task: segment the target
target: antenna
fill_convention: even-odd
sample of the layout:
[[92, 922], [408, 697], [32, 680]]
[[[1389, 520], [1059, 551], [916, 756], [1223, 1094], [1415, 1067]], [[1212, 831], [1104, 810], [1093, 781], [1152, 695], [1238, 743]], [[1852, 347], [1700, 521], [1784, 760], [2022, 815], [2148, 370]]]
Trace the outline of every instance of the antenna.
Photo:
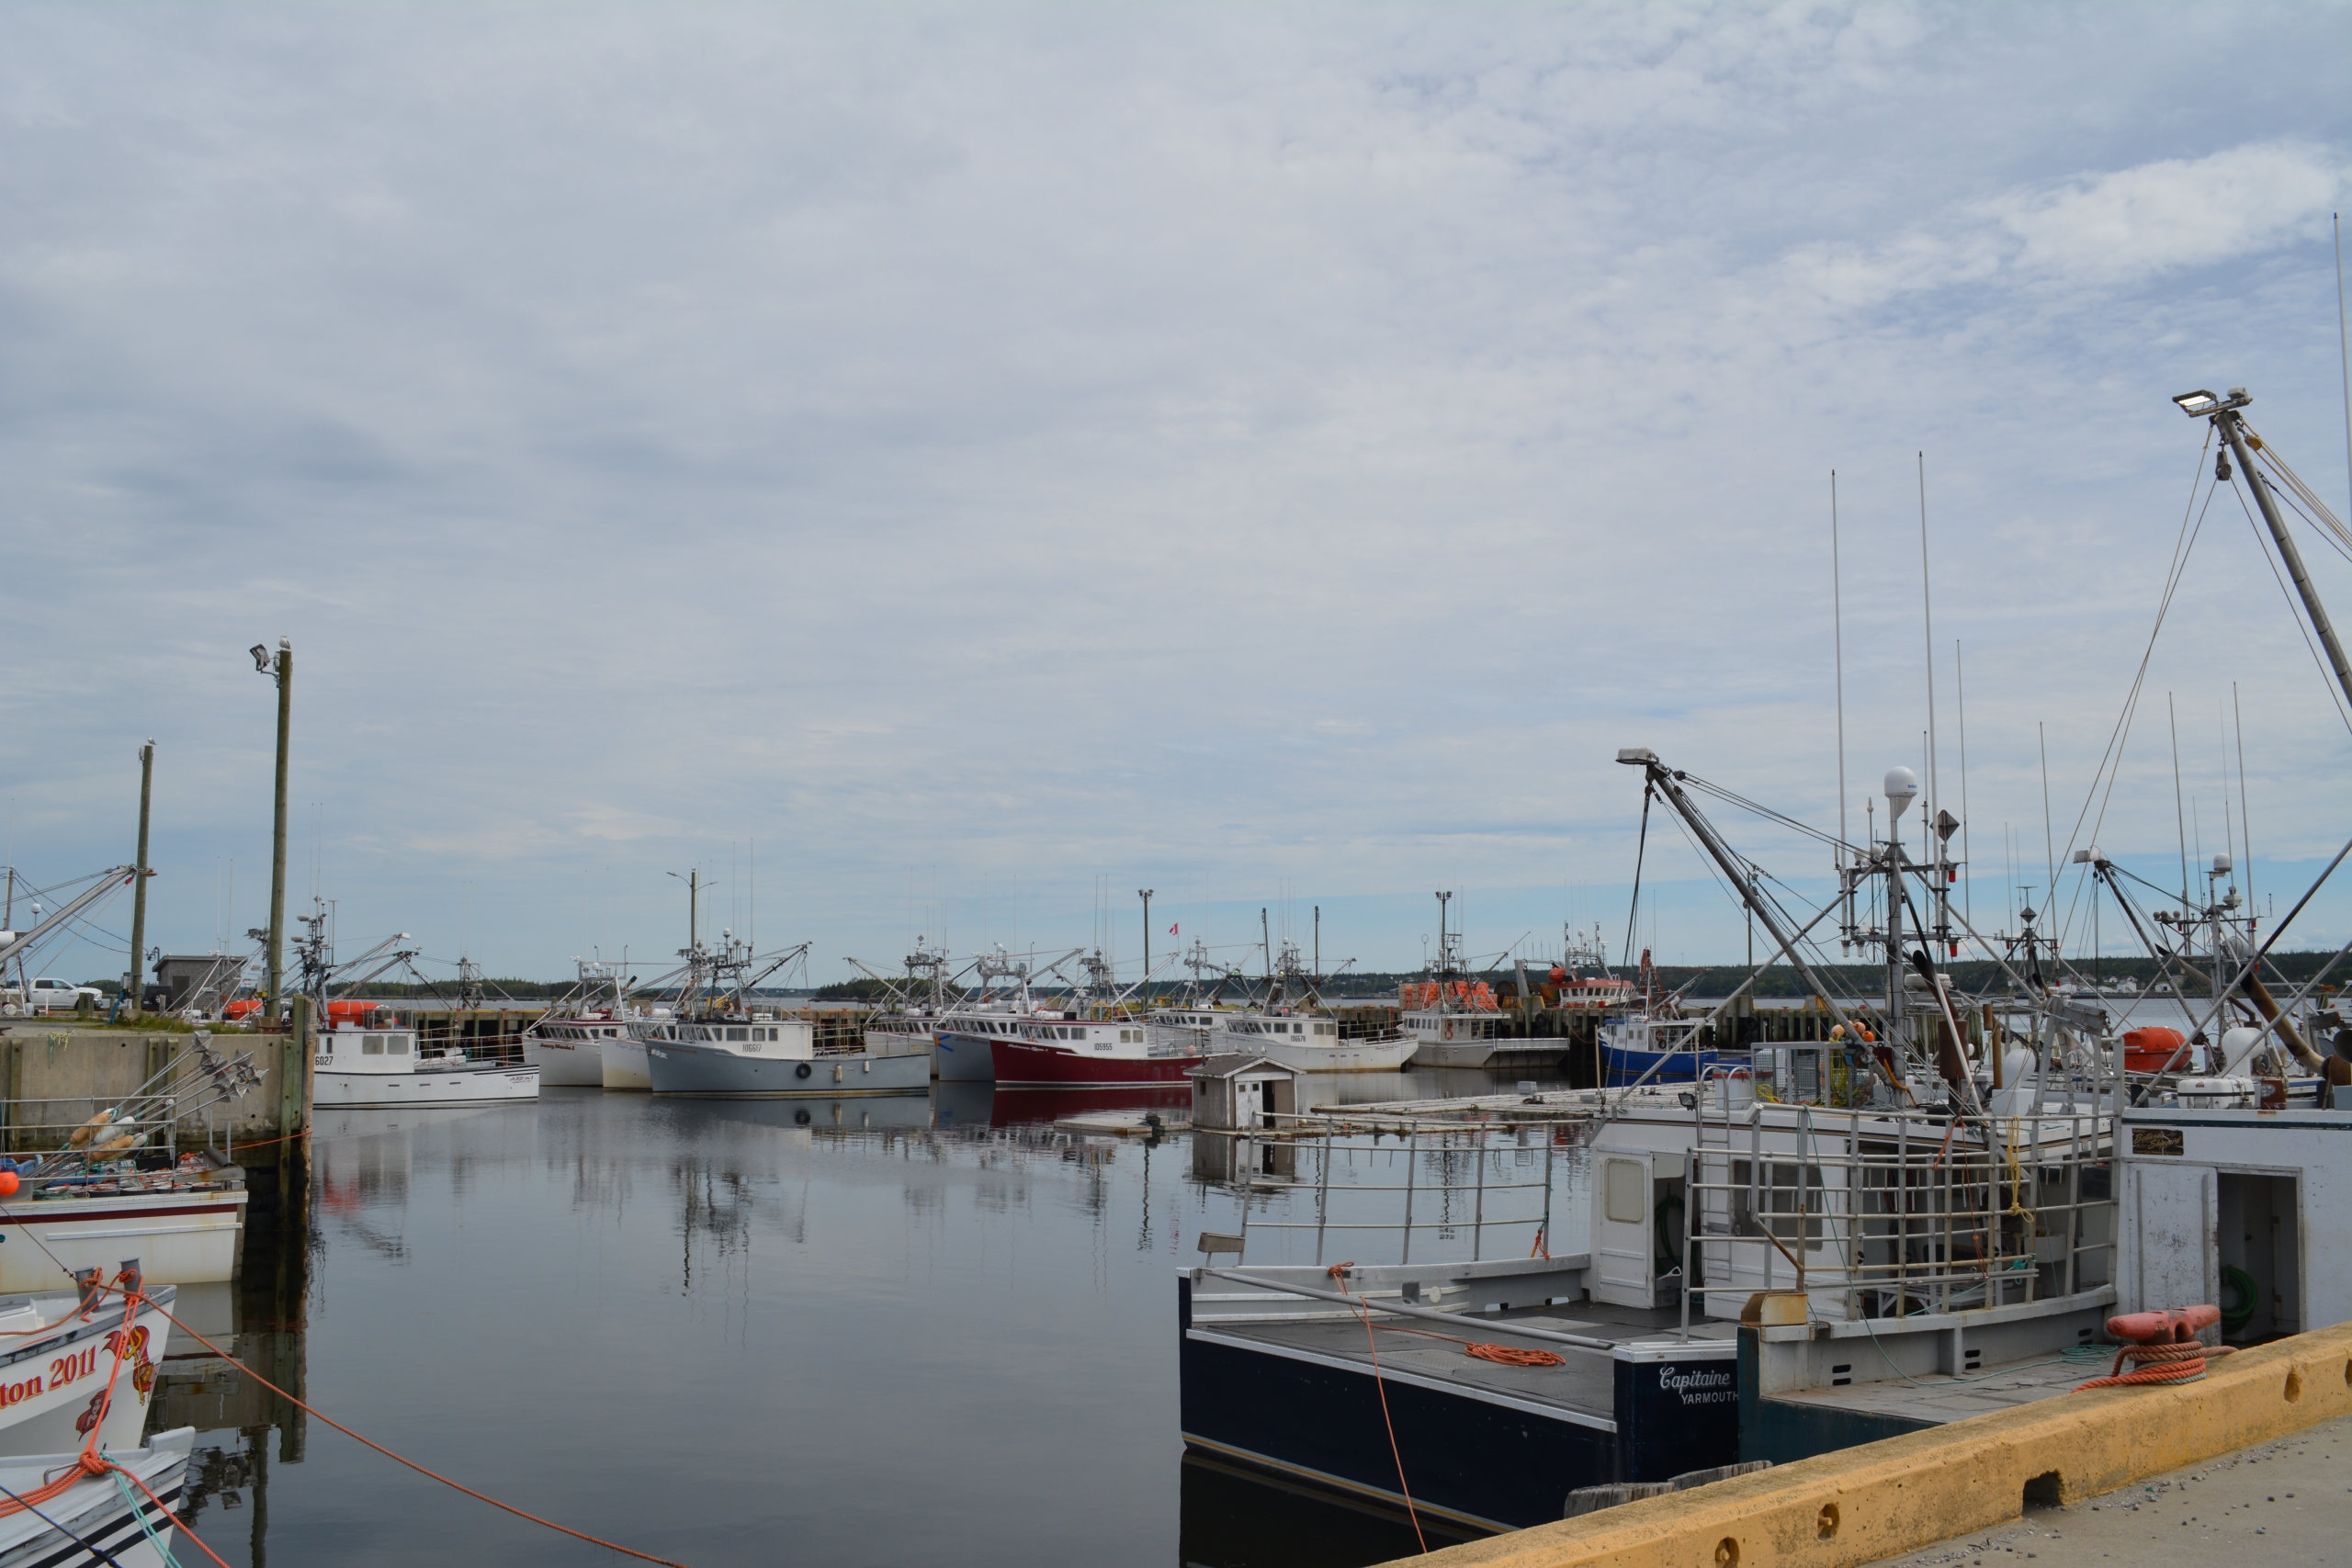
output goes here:
[[1962, 799], [1961, 831], [1963, 842], [1962, 861], [1970, 866], [1971, 876], [1963, 885], [1963, 918], [1973, 928], [1973, 863], [1969, 845], [1969, 813], [1967, 798], [1965, 735], [1964, 671], [1962, 643], [1955, 639], [1955, 670], [1957, 692]]
[[1839, 849], [1838, 859], [1841, 871], [1848, 839], [1846, 773], [1842, 690], [1842, 620], [1837, 488], [1837, 478], [1834, 468], [1830, 474], [1833, 560], [1833, 626], [1836, 678], [1838, 739]]
[[2054, 839], [2052, 835], [2047, 769], [2046, 728], [2041, 721], [2037, 721], [2037, 730], [2041, 761], [2041, 770], [2045, 815], [2045, 886], [2055, 890], [2054, 863]]
[[[2352, 492], [2352, 349], [2347, 349], [2344, 277], [2342, 254], [2340, 212], [2332, 216], [2339, 302], [2339, 353], [2344, 380], [2347, 466], [2347, 491]], [[2249, 879], [2249, 902], [2251, 902], [2251, 884]]]
[[2233, 682], [2233, 716], [2234, 721], [2240, 799], [2239, 822], [2244, 852], [2243, 861], [2247, 886], [2246, 897], [2249, 909], [2253, 907], [2255, 895], [2253, 863], [2250, 842], [2250, 826], [2248, 822], [2244, 763], [2242, 715], [2239, 711], [2237, 683]]
[[1921, 530], [1923, 615], [1926, 634], [1928, 715], [1928, 816], [1932, 819], [1939, 811], [1939, 787], [1937, 768], [1935, 718], [1935, 694], [1933, 672], [1931, 591], [1928, 542], [1928, 520], [1924, 483], [1924, 454], [1917, 453]]
[[2184, 917], [2192, 908], [2189, 896], [2186, 820], [2182, 813], [2182, 800], [2177, 740], [2177, 718], [2174, 715], [2173, 693], [2167, 692], [2168, 718], [2171, 722], [2173, 762], [2176, 786], [2177, 821], [2180, 836], [2180, 851], [2182, 879], [2182, 907]]

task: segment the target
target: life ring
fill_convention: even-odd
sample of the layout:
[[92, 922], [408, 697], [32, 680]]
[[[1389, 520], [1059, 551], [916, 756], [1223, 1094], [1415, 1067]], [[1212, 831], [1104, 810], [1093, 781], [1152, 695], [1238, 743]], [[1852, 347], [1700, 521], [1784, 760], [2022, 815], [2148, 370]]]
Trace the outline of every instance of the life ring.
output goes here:
[[796, 1066], [795, 1076], [799, 1078], [806, 1079], [812, 1075], [812, 1066], [807, 1062], [802, 1062]]
[[1454, 1038], [1455, 1027], [1453, 1021], [1449, 1018], [1442, 1022], [1442, 1039], [1451, 1040]]

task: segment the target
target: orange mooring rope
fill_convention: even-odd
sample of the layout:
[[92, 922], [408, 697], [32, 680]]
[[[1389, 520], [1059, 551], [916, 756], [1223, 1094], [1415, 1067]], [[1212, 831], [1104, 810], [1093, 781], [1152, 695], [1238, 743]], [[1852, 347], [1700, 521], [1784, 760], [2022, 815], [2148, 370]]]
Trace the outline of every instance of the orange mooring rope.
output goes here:
[[179, 1329], [217, 1356], [301, 1410], [374, 1450], [433, 1480], [517, 1517], [588, 1543], [664, 1568], [688, 1568], [684, 1564], [614, 1543], [515, 1507], [434, 1472], [356, 1432], [275, 1384], [191, 1328], [157, 1303], [154, 1309]]
[[[2204, 1377], [2208, 1359], [2234, 1353], [2231, 1346], [2210, 1346], [2197, 1340], [2181, 1343], [2126, 1344], [2120, 1348], [2110, 1375], [2077, 1384], [2076, 1391], [2106, 1387], [2174, 1383], [2196, 1381]], [[2126, 1362], [2148, 1363], [2127, 1374], [2121, 1370]]]
[[[1368, 1308], [1358, 1299], [1357, 1313], [1366, 1327], [1376, 1391], [1388, 1437], [1402, 1494], [1407, 1504], [1408, 1513], [1422, 1553], [1427, 1554], [1428, 1548], [1407, 1483], [1391, 1416], [1385, 1400], [1384, 1381], [1380, 1372], [1372, 1321]], [[1344, 1292], [1344, 1276], [1351, 1262], [1329, 1266], [1326, 1272]]]

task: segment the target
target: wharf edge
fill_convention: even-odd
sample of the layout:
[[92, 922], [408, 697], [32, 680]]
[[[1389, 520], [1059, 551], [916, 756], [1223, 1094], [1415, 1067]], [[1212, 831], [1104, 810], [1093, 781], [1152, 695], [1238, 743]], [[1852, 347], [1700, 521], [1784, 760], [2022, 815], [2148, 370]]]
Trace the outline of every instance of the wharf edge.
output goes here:
[[2216, 1362], [2202, 1382], [2074, 1393], [1796, 1461], [1767, 1471], [1402, 1560], [1432, 1568], [1854, 1568], [2022, 1517], [2025, 1503], [2072, 1503], [2352, 1413], [2352, 1323], [2275, 1341]]

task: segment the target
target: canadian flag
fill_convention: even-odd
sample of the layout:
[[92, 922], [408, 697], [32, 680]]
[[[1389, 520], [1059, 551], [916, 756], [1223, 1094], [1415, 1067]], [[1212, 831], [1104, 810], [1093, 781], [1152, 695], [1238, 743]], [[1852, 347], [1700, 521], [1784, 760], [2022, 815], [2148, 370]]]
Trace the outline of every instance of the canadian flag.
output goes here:
[[1172, 923], [1169, 930], [1169, 934], [1173, 935], [1179, 934], [1179, 927], [1178, 923]]

